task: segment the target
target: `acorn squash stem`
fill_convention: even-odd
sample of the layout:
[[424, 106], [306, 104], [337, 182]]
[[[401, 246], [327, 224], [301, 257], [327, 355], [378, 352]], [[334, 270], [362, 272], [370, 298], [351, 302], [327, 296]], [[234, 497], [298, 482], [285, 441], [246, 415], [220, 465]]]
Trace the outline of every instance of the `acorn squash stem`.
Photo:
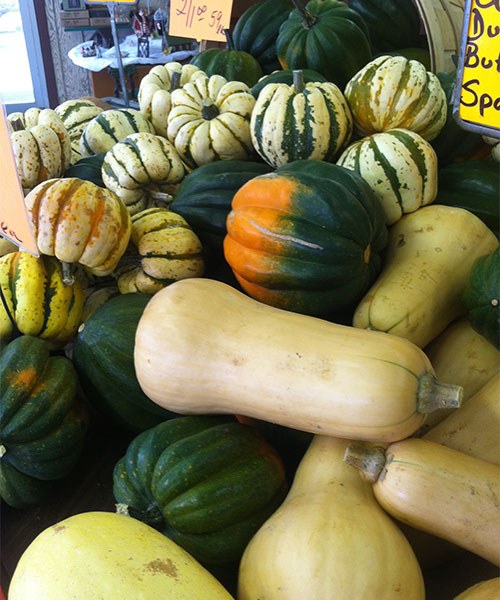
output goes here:
[[124, 503], [116, 503], [116, 513], [132, 517], [141, 521], [158, 530], [162, 531], [165, 527], [165, 520], [159, 507], [155, 502], [149, 505], [146, 511], [139, 511]]
[[458, 385], [442, 383], [437, 380], [434, 374], [427, 372], [419, 378], [417, 393], [417, 412], [427, 414], [439, 409], [446, 408], [457, 408], [461, 406], [463, 395], [463, 387]]
[[226, 49], [232, 51], [236, 50], [235, 49], [234, 42], [231, 33], [229, 29], [224, 29], [224, 33], [226, 38]]
[[301, 0], [291, 0], [297, 10], [300, 14], [302, 18], [302, 24], [305, 29], [309, 29], [317, 22], [317, 17], [310, 12], [306, 10], [304, 6], [302, 5]]
[[351, 465], [361, 471], [363, 478], [371, 483], [375, 483], [382, 474], [386, 461], [385, 450], [381, 447], [376, 447], [368, 448], [361, 445], [354, 444], [350, 444], [346, 449], [343, 460], [347, 464]]

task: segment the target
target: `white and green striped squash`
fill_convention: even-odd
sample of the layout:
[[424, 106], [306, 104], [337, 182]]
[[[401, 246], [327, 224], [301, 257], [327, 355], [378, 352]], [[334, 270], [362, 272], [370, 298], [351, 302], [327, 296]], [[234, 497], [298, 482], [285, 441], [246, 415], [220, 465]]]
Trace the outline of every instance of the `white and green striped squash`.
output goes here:
[[250, 127], [253, 146], [258, 154], [269, 164], [275, 168], [296, 160], [308, 159], [332, 162], [350, 139], [352, 132], [352, 116], [346, 100], [336, 84], [329, 82], [311, 82], [304, 84], [302, 71], [293, 71], [294, 82], [291, 86], [283, 83], [268, 84], [260, 91], [252, 114]]
[[250, 120], [255, 101], [250, 89], [245, 83], [238, 81], [228, 81], [220, 75], [204, 76], [197, 77], [180, 88], [173, 91], [171, 95], [172, 107], [168, 116], [167, 135], [188, 166], [193, 168], [219, 160], [246, 160], [254, 155], [250, 132]]
[[437, 156], [431, 145], [419, 135], [414, 132], [403, 129], [393, 129], [382, 133], [378, 133], [353, 143], [344, 151], [336, 163], [341, 166], [358, 172], [369, 185], [381, 203], [384, 210], [387, 226], [395, 223], [406, 213], [413, 212], [421, 206], [429, 204], [435, 200], [437, 192]]
[[142, 132], [128, 135], [105, 154], [102, 169], [102, 177], [104, 185], [123, 200], [131, 216], [145, 209], [148, 202], [148, 187], [152, 184], [175, 184], [181, 181], [186, 173], [185, 167], [173, 144], [164, 138], [153, 133]]
[[79, 160], [82, 156], [79, 143], [83, 131], [89, 122], [98, 115], [103, 112], [103, 109], [90, 100], [68, 100], [59, 105], [54, 109], [61, 119], [65, 126], [69, 134], [71, 143], [72, 153], [71, 163], [73, 164]]
[[140, 112], [148, 119], [150, 120], [157, 134], [167, 137], [167, 118], [171, 108], [171, 92], [178, 87], [182, 87], [187, 83], [198, 76], [203, 75], [204, 72], [196, 66], [191, 64], [181, 64], [177, 62], [171, 62], [164, 65], [157, 65], [141, 80], [138, 93], [138, 100]]
[[117, 143], [129, 135], [135, 133], [141, 132], [154, 133], [154, 129], [150, 121], [143, 116], [140, 112], [134, 109], [129, 108], [125, 109], [112, 109], [104, 111], [91, 120], [86, 126], [83, 131], [79, 143], [82, 156], [89, 156], [108, 151]]
[[436, 75], [427, 71], [424, 65], [415, 60], [409, 60], [402, 56], [389, 56], [383, 55], [376, 58], [370, 62], [347, 83], [344, 93], [353, 115], [355, 132], [361, 136], [365, 136], [395, 128], [403, 128], [416, 132], [428, 141], [436, 138], [446, 121], [447, 107], [446, 96]]

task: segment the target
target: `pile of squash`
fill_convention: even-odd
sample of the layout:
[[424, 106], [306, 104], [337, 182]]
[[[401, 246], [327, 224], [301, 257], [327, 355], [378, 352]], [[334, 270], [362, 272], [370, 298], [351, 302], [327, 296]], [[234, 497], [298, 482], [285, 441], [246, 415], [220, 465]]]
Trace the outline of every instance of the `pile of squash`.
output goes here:
[[[69, 100], [58, 107], [11, 116], [12, 143], [39, 254], [37, 258], [6, 242], [0, 248], [0, 496], [17, 511], [45, 503], [81, 459], [94, 413], [131, 441], [109, 480], [117, 513], [95, 511], [72, 515], [43, 531], [23, 553], [10, 584], [9, 600], [57, 600], [70, 597], [272, 600], [425, 599], [424, 571], [467, 550], [492, 565], [500, 566], [500, 330], [499, 167], [491, 141], [457, 127], [450, 112], [457, 73], [431, 73], [413, 2], [335, 1], [264, 0], [253, 5], [227, 34], [228, 46], [199, 53], [188, 66], [173, 62], [154, 67], [140, 84], [137, 109], [104, 109], [87, 100]], [[497, 597], [500, 577], [460, 590], [460, 600]]]

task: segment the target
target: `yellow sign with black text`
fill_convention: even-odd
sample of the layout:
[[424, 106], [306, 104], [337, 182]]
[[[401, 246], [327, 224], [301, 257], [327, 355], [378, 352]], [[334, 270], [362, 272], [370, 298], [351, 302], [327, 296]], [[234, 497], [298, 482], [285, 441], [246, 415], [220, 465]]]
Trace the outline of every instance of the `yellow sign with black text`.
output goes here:
[[467, 32], [467, 38], [463, 60], [463, 73], [459, 109], [459, 117], [463, 120], [482, 126], [500, 129], [500, 0], [472, 0]]

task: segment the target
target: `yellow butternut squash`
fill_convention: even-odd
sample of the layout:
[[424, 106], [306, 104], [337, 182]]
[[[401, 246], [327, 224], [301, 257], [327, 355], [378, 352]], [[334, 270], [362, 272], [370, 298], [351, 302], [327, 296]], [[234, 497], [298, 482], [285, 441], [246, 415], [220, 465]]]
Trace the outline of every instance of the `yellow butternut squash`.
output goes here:
[[134, 361], [139, 384], [150, 399], [173, 412], [184, 414], [232, 413], [264, 420], [301, 430], [335, 436], [378, 441], [392, 441], [404, 438], [415, 432], [425, 420], [425, 413], [440, 405], [459, 406], [461, 388], [451, 385], [443, 386], [435, 379], [431, 365], [423, 351], [403, 338], [379, 332], [361, 330], [265, 305], [220, 282], [201, 278], [191, 278], [176, 282], [156, 293], [149, 302], [139, 322], [135, 340]]
[[245, 550], [240, 564], [237, 595], [239, 600], [331, 600], [335, 599], [378, 600], [423, 600], [425, 596], [422, 574], [411, 547], [400, 530], [376, 502], [370, 485], [342, 461], [349, 440], [316, 435], [299, 465], [291, 488], [283, 503], [254, 536]]
[[423, 438], [500, 466], [500, 443], [499, 439], [500, 427], [500, 373], [498, 373], [468, 401], [429, 431]]
[[500, 577], [480, 582], [470, 587], [460, 594], [453, 600], [498, 600], [500, 597]]
[[143, 523], [128, 516], [104, 512], [88, 512], [72, 516], [46, 529], [36, 537], [20, 558], [12, 578], [9, 590], [9, 600], [68, 600], [72, 599], [107, 600], [158, 600], [162, 599], [189, 600], [231, 600], [231, 596], [216, 579], [186, 552], [167, 537]]
[[500, 566], [500, 466], [469, 456], [461, 452], [423, 439], [409, 438], [389, 445], [385, 450], [381, 448], [367, 448], [351, 445], [346, 452], [345, 459], [347, 463], [357, 466], [368, 480], [373, 482], [374, 494], [381, 506], [393, 517], [416, 528], [436, 535], [480, 556], [496, 565]]
[[381, 331], [404, 337], [423, 349], [453, 320], [466, 312], [461, 296], [468, 285], [471, 266], [478, 257], [492, 252], [498, 245], [498, 240], [491, 230], [477, 217], [467, 210], [450, 206], [428, 205], [404, 216], [391, 227], [383, 270], [357, 307], [353, 319], [353, 326]]

